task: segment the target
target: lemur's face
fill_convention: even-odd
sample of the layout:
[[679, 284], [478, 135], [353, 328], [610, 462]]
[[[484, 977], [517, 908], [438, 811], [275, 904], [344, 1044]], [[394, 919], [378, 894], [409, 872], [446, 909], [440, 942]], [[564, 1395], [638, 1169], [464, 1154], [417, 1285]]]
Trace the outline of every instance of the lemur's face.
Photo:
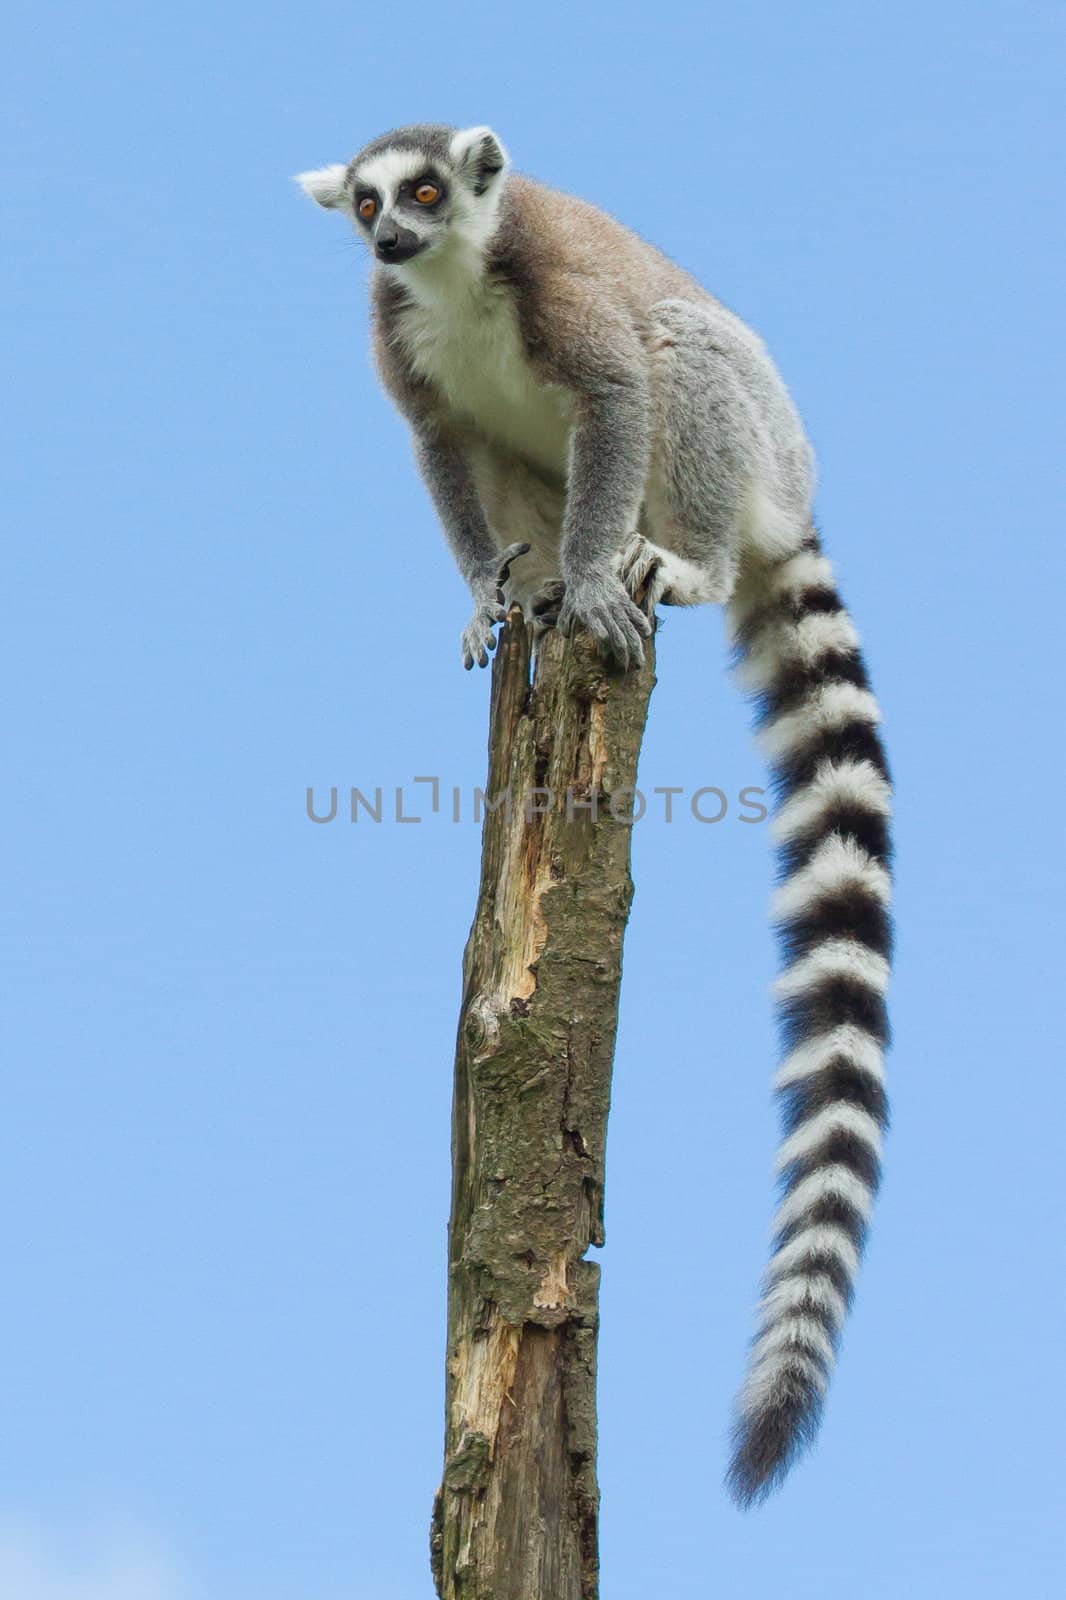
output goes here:
[[432, 249], [445, 235], [453, 212], [452, 195], [454, 175], [449, 166], [425, 150], [393, 148], [367, 158], [356, 158], [351, 171], [352, 204], [357, 223], [379, 262], [398, 266]]
[[299, 183], [319, 204], [347, 212], [379, 263], [395, 269], [440, 249], [448, 239], [464, 238], [476, 243], [485, 241], [494, 222], [500, 186], [507, 160], [502, 144], [486, 127], [458, 131], [441, 125], [418, 125], [387, 134], [371, 143], [346, 166], [338, 165], [299, 175]]

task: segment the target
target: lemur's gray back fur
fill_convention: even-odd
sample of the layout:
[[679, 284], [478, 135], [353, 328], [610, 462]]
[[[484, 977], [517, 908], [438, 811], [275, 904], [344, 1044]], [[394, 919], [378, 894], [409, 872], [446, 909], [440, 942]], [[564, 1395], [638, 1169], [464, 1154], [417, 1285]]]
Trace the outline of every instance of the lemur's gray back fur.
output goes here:
[[374, 252], [374, 350], [382, 381], [412, 428], [416, 457], [475, 605], [461, 642], [465, 665], [486, 664], [505, 602], [519, 601], [541, 626], [586, 627], [621, 666], [638, 663], [656, 605], [718, 602], [726, 606], [743, 678], [757, 699], [761, 736], [780, 791], [775, 823], [782, 868], [773, 911], [786, 957], [777, 990], [786, 1053], [777, 1078], [786, 1127], [778, 1162], [782, 1189], [759, 1323], [740, 1403], [729, 1483], [742, 1504], [764, 1495], [815, 1433], [880, 1174], [880, 1139], [888, 1116], [883, 1083], [890, 926], [890, 781], [859, 641], [812, 526], [813, 457], [784, 383], [757, 336], [671, 261], [595, 207], [508, 173], [505, 150], [491, 130], [419, 125], [381, 136], [350, 162], [303, 175], [303, 185], [321, 204], [347, 212]]

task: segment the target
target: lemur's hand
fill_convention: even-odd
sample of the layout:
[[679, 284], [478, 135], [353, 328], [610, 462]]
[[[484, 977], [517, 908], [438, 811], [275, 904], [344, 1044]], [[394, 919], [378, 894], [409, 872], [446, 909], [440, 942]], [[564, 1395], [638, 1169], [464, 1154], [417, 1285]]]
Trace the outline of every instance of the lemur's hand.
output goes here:
[[511, 563], [531, 549], [529, 543], [514, 543], [496, 555], [487, 569], [477, 580], [473, 586], [475, 610], [461, 637], [462, 656], [464, 668], [469, 671], [476, 661], [481, 668], [488, 666], [489, 652], [495, 649], [496, 639], [493, 631], [495, 624], [504, 620], [506, 616], [504, 588], [509, 576]]
[[583, 627], [593, 634], [602, 652], [624, 669], [637, 669], [644, 660], [642, 640], [652, 635], [652, 623], [630, 597], [619, 578], [611, 574], [597, 574], [568, 582], [559, 612], [557, 625], [564, 634], [570, 634], [578, 627]]

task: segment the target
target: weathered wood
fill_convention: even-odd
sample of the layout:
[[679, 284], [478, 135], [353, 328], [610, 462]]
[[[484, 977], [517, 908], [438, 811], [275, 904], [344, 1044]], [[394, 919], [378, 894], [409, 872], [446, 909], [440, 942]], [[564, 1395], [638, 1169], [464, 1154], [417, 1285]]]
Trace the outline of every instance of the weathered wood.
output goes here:
[[552, 633], [538, 646], [532, 687], [530, 632], [515, 613], [503, 630], [493, 670], [489, 774], [478, 906], [466, 950], [455, 1071], [444, 1475], [435, 1504], [431, 1544], [434, 1576], [441, 1600], [595, 1600], [598, 1588], [595, 1380], [599, 1266], [583, 1259], [589, 1244], [603, 1244], [604, 1155], [624, 935], [632, 894], [630, 859], [632, 792], [654, 674], [652, 645], [642, 672], [622, 676], [606, 670], [583, 635], [569, 642]]

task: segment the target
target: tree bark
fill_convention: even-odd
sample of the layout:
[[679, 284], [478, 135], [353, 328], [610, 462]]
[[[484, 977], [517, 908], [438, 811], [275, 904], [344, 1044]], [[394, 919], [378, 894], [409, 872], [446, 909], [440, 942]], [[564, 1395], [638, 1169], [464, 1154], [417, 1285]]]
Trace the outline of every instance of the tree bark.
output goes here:
[[530, 631], [515, 612], [502, 631], [493, 671], [486, 807], [478, 904], [464, 959], [464, 989], [456, 1052], [453, 1115], [445, 1462], [430, 1535], [434, 1577], [441, 1600], [596, 1600], [598, 1581], [595, 1383], [599, 1266], [583, 1258], [590, 1244], [603, 1244], [604, 1156], [624, 935], [632, 894], [629, 860], [636, 768], [654, 677], [652, 644], [642, 671], [620, 676], [604, 668], [586, 635], [568, 641], [552, 632], [538, 645], [532, 686]]

